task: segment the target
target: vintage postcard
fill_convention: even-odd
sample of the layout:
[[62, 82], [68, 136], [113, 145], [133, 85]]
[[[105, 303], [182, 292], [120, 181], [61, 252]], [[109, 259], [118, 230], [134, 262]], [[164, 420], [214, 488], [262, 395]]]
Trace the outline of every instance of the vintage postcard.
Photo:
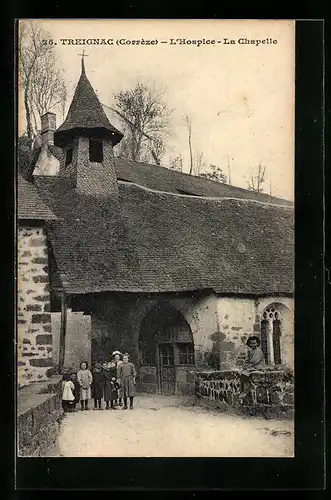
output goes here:
[[18, 457], [294, 457], [294, 161], [295, 29], [294, 20], [19, 20], [17, 54], [19, 70], [18, 100], [17, 229], [18, 279], [17, 304], [17, 433]]

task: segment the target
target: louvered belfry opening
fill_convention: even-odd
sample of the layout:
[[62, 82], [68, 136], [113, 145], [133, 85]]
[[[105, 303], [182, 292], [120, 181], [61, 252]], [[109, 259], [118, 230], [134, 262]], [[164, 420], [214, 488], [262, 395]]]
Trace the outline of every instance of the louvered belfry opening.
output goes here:
[[90, 162], [101, 163], [103, 162], [103, 148], [102, 143], [100, 140], [90, 139], [89, 142], [89, 158]]

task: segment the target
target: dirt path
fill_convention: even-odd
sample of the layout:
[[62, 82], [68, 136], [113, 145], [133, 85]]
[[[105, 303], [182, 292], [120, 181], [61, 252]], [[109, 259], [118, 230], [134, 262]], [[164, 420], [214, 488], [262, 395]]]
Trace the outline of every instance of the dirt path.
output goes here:
[[86, 411], [67, 414], [62, 424], [62, 430], [59, 440], [60, 456], [71, 457], [293, 457], [294, 443], [293, 422], [284, 420], [267, 420], [260, 418], [248, 418], [207, 411], [195, 406], [182, 406], [176, 399], [159, 396], [155, 397], [140, 395], [136, 398], [134, 410], [100, 411]]

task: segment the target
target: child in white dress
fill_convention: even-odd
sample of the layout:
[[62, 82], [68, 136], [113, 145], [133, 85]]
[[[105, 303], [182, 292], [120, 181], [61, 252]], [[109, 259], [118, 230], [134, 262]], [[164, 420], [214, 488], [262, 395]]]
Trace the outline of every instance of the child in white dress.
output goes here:
[[74, 384], [70, 379], [70, 375], [68, 374], [64, 374], [63, 376], [62, 387], [62, 405], [64, 412], [72, 411], [72, 407], [75, 399], [74, 392], [75, 387]]

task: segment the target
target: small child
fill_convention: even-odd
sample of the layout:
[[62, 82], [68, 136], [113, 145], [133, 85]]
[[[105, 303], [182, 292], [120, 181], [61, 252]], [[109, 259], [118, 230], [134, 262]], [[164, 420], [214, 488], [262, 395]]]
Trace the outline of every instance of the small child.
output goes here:
[[93, 374], [93, 380], [91, 388], [92, 390], [92, 397], [94, 400], [94, 410], [98, 409], [100, 410], [104, 409], [101, 406], [101, 400], [103, 396], [104, 387], [104, 383], [105, 379], [104, 374], [102, 371], [102, 366], [100, 363], [96, 363], [94, 367]]
[[[116, 410], [115, 403], [118, 396], [117, 392], [118, 386], [116, 379], [116, 364], [112, 361], [109, 363], [103, 363], [104, 383], [104, 399], [106, 403], [106, 410], [111, 409], [109, 408]], [[108, 406], [110, 402], [110, 407]]]
[[[119, 397], [119, 389], [120, 387], [117, 378], [117, 367], [115, 362], [110, 360], [109, 367], [112, 378], [113, 388], [111, 404], [111, 408], [116, 410], [116, 403]], [[121, 401], [118, 402], [121, 404]]]
[[71, 381], [70, 376], [67, 372], [63, 375], [62, 388], [62, 405], [64, 412], [68, 412], [72, 411], [72, 406], [74, 402], [75, 398], [74, 394], [73, 392], [75, 387], [73, 382]]
[[72, 406], [73, 411], [77, 410], [76, 409], [76, 405], [79, 403], [80, 399], [80, 386], [77, 379], [77, 373], [75, 372], [74, 371], [71, 375], [71, 381], [73, 382], [74, 386], [73, 395], [74, 393], [75, 399]]
[[77, 374], [77, 379], [80, 386], [81, 411], [88, 410], [88, 400], [91, 399], [91, 385], [93, 381], [93, 377], [91, 372], [88, 368], [88, 363], [84, 360], [80, 365], [80, 369]]

